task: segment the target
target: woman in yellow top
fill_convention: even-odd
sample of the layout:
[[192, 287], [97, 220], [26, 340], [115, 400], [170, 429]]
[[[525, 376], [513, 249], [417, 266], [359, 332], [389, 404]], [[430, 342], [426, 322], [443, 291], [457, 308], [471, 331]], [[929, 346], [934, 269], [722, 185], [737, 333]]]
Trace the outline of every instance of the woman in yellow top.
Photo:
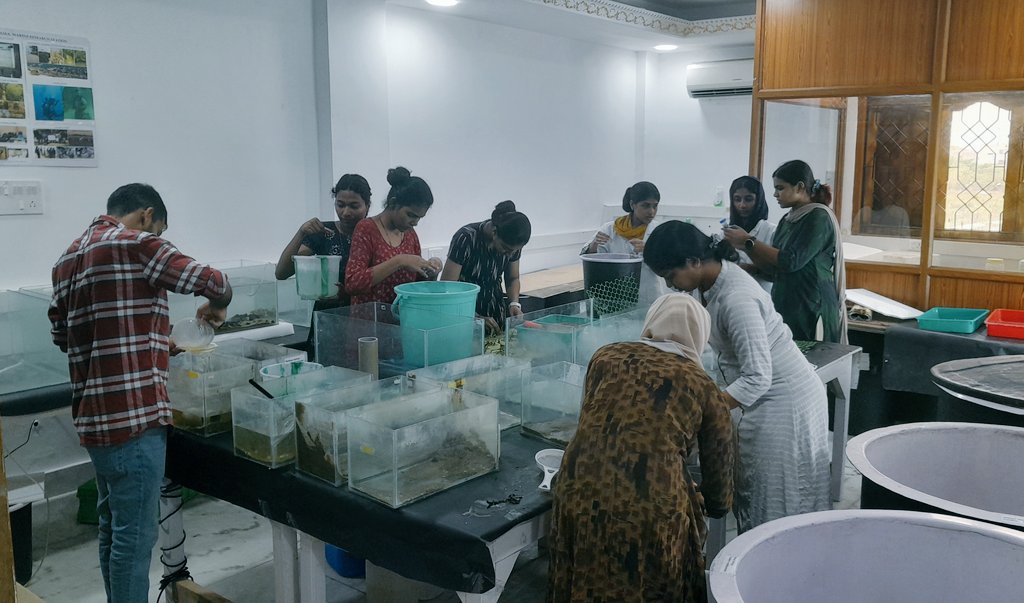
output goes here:
[[[626, 214], [602, 226], [595, 234], [593, 238], [581, 251], [581, 255], [596, 253], [621, 253], [641, 255], [648, 236], [658, 224], [656, 218], [661, 196], [656, 186], [652, 182], [641, 181], [626, 189], [622, 202], [622, 207]], [[670, 292], [663, 280], [658, 278], [645, 263], [641, 270], [639, 301], [640, 305], [650, 305], [660, 296]]]

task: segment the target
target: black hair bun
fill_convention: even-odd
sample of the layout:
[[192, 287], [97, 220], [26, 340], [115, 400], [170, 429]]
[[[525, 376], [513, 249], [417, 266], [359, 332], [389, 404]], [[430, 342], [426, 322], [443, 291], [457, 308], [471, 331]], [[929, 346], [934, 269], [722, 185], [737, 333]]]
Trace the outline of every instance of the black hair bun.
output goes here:
[[411, 172], [405, 167], [399, 166], [388, 170], [387, 177], [387, 182], [392, 186], [401, 186], [407, 183], [411, 177]]
[[513, 201], [509, 200], [505, 200], [497, 204], [491, 215], [492, 221], [502, 215], [516, 213], [516, 207]]

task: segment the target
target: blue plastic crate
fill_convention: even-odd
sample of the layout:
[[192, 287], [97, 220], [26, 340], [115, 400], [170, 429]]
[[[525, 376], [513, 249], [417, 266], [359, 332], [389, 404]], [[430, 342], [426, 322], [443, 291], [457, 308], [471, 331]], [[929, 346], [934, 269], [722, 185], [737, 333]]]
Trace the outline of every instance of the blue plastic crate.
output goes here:
[[941, 332], [969, 334], [974, 332], [981, 326], [989, 311], [985, 309], [977, 309], [955, 308], [935, 307], [925, 312], [917, 318], [919, 329]]

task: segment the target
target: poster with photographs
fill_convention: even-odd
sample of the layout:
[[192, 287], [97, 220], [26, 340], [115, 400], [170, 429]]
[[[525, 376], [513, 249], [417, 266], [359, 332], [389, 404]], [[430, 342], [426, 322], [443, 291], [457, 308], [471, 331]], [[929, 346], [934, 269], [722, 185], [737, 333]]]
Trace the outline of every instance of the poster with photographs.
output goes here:
[[91, 81], [91, 57], [87, 40], [52, 34], [0, 29], [0, 166], [20, 164], [46, 166], [93, 167], [97, 165], [95, 147], [95, 111]]

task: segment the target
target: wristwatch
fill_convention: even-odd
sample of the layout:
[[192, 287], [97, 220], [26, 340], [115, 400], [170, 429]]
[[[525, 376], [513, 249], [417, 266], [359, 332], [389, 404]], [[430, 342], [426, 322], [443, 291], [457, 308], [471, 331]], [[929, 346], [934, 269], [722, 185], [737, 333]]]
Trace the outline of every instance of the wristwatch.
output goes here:
[[744, 249], [748, 252], [752, 251], [754, 247], [756, 241], [756, 237], [752, 236], [744, 240]]

